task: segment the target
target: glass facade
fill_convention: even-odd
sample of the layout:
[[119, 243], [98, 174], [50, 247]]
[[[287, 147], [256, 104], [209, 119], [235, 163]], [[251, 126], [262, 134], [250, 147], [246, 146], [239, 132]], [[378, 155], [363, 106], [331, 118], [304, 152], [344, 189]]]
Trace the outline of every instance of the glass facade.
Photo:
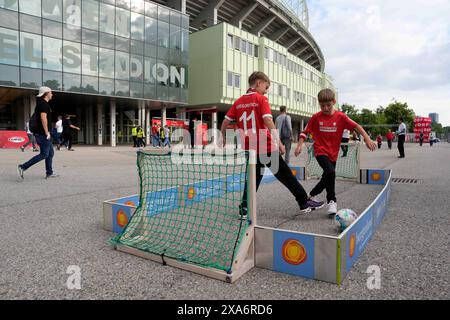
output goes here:
[[58, 91], [63, 91], [187, 103], [188, 55], [189, 18], [177, 11], [143, 0], [0, 0], [0, 86], [10, 86], [34, 88], [44, 85]]

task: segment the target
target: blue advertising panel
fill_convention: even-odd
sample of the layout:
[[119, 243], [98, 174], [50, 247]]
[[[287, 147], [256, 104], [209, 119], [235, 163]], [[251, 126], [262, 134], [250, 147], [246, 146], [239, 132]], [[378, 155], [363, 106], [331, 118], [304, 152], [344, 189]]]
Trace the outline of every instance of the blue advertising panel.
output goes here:
[[178, 206], [179, 201], [178, 188], [174, 187], [168, 189], [152, 192], [147, 193], [146, 202], [149, 217], [160, 213], [167, 212], [175, 210]]
[[372, 236], [374, 231], [373, 222], [373, 212], [371, 207], [369, 210], [365, 212], [363, 216], [354, 224], [350, 228], [347, 232], [346, 245], [346, 269], [348, 273], [351, 268], [357, 260], [364, 250]]
[[132, 215], [132, 210], [135, 210], [129, 206], [117, 204], [112, 204], [112, 214], [113, 228], [113, 232], [120, 234], [124, 229], [130, 220]]
[[217, 197], [225, 193], [225, 187], [223, 178], [219, 178], [215, 179], [207, 180], [187, 185], [184, 186], [183, 191], [185, 199], [185, 206], [191, 205], [196, 202], [201, 202], [205, 200], [213, 197]]
[[131, 196], [122, 198], [116, 200], [115, 203], [129, 205], [129, 206], [138, 207], [139, 205], [139, 195], [133, 195], [135, 196]]
[[304, 167], [294, 166], [290, 166], [291, 169], [294, 175], [297, 179], [298, 180], [305, 180], [305, 169]]
[[385, 171], [383, 170], [368, 170], [367, 173], [367, 182], [368, 184], [377, 185], [384, 185], [385, 183]]
[[227, 186], [226, 189], [228, 193], [237, 192], [241, 192], [244, 190], [245, 184], [245, 173], [240, 173], [242, 174], [236, 174], [227, 176], [226, 181]]
[[274, 231], [274, 244], [273, 263], [274, 271], [285, 273], [308, 278], [313, 279], [315, 275], [314, 268], [314, 236], [292, 233], [284, 231], [278, 231]]
[[376, 228], [381, 224], [382, 220], [383, 219], [387, 209], [388, 196], [388, 192], [389, 190], [387, 187], [382, 193], [375, 204], [374, 205], [372, 209], [373, 211], [374, 227]]

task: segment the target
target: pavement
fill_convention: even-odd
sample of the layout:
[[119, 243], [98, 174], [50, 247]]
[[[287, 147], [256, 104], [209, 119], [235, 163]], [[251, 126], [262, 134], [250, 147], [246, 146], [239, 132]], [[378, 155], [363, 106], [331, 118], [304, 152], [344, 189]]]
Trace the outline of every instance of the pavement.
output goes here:
[[[55, 151], [54, 169], [61, 177], [45, 180], [44, 162], [40, 163], [26, 171], [24, 180], [20, 181], [16, 171], [17, 164], [25, 162], [37, 153], [0, 149], [0, 299], [181, 299], [185, 300], [212, 299], [216, 300], [235, 299], [387, 299], [450, 299], [450, 210], [448, 205], [450, 197], [450, 143], [441, 142], [431, 148], [427, 145], [406, 144], [406, 159], [399, 159], [395, 143], [392, 150], [382, 149], [372, 153], [364, 149], [361, 158], [361, 168], [393, 169], [393, 177], [419, 179], [420, 184], [393, 184], [392, 196], [386, 216], [362, 255], [340, 286], [255, 268], [232, 285], [115, 251], [107, 242], [114, 234], [102, 230], [102, 201], [138, 193], [139, 189], [135, 149], [128, 147], [75, 146], [75, 152]], [[296, 207], [294, 198], [276, 181], [273, 185], [263, 185], [258, 193], [258, 224], [298, 230], [312, 227], [333, 232], [325, 210], [308, 217], [293, 218]], [[379, 190], [362, 185], [337, 182], [338, 205], [359, 211], [369, 204]], [[369, 290], [366, 284], [370, 275], [365, 272], [372, 264], [381, 268], [381, 289]], [[81, 271], [81, 290], [68, 290], [69, 266], [78, 266]], [[294, 160], [292, 164], [303, 164], [304, 155]], [[314, 181], [304, 183], [307, 192], [313, 187]]]

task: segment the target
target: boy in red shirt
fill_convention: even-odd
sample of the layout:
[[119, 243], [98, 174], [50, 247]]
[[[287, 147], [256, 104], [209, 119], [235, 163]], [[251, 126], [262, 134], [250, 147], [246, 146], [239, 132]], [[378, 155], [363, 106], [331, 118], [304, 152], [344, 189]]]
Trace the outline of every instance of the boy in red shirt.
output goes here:
[[[295, 197], [299, 205], [301, 212], [306, 213], [319, 208], [323, 207], [324, 203], [309, 200], [306, 192], [293, 174], [291, 170], [281, 156], [285, 151], [285, 147], [281, 142], [273, 120], [268, 98], [263, 95], [267, 93], [270, 83], [270, 79], [263, 72], [254, 72], [249, 78], [250, 90], [236, 101], [226, 115], [221, 127], [222, 139], [222, 145], [225, 145], [224, 135], [228, 126], [232, 121], [236, 120], [244, 150], [254, 150], [257, 152], [256, 175], [256, 190], [258, 190], [261, 181], [263, 177], [262, 169], [266, 166], [272, 171], [274, 175]], [[245, 184], [243, 197], [240, 207], [240, 213], [243, 219], [246, 219], [247, 209], [247, 185]], [[270, 163], [262, 163], [260, 159], [270, 159]], [[277, 160], [278, 162], [278, 168], [273, 167]]]
[[336, 104], [335, 95], [333, 91], [329, 89], [325, 89], [319, 92], [318, 97], [321, 111], [313, 115], [304, 131], [300, 135], [299, 142], [294, 154], [297, 156], [301, 153], [302, 146], [304, 142], [309, 134], [314, 134], [314, 152], [317, 160], [324, 172], [320, 181], [310, 193], [310, 200], [317, 201], [314, 197], [322, 193], [326, 188], [328, 205], [328, 213], [331, 219], [336, 213], [337, 209], [335, 190], [335, 170], [340, 148], [342, 134], [345, 129], [352, 131], [355, 130], [363, 136], [367, 147], [372, 151], [376, 150], [376, 145], [370, 138], [364, 129], [342, 112], [334, 110], [334, 105]]

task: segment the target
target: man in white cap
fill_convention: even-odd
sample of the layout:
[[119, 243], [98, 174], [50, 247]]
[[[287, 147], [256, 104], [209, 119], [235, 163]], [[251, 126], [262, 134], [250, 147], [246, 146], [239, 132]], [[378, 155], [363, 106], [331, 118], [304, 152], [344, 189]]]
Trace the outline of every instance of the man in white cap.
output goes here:
[[46, 179], [59, 176], [53, 172], [52, 165], [52, 161], [54, 153], [51, 137], [51, 109], [49, 103], [53, 96], [51, 89], [47, 87], [40, 87], [35, 109], [33, 117], [36, 117], [37, 127], [34, 133], [36, 141], [40, 148], [40, 154], [35, 156], [27, 162], [18, 166], [17, 170], [20, 177], [22, 180], [24, 177], [24, 171], [25, 171], [35, 164], [45, 159], [46, 173]]

